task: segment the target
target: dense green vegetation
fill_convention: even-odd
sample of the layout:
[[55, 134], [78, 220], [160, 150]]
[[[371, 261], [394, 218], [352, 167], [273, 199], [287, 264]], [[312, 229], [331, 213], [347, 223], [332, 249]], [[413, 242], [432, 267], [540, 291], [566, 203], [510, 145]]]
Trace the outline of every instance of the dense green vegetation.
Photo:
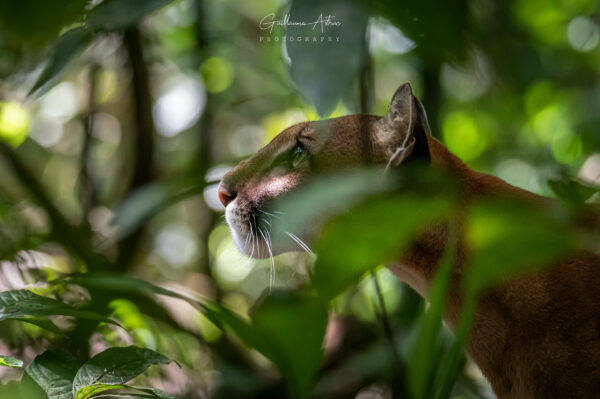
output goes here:
[[[490, 388], [463, 354], [476, 299], [488, 286], [579, 250], [600, 251], [598, 235], [576, 224], [583, 204], [598, 202], [600, 179], [600, 50], [599, 3], [593, 0], [434, 1], [346, 0], [104, 0], [0, 1], [0, 397], [61, 399], [98, 397], [191, 398], [492, 398]], [[355, 113], [385, 114], [394, 89], [408, 80], [426, 107], [434, 135], [472, 168], [494, 174], [527, 190], [562, 199], [552, 210], [499, 201], [464, 206], [456, 199], [453, 181], [416, 168], [400, 168], [383, 179], [381, 171], [367, 170], [317, 178], [281, 205], [282, 216], [269, 221], [290, 231], [326, 214], [329, 221], [311, 253], [291, 253], [264, 260], [247, 259], [233, 244], [216, 195], [216, 183], [228, 168], [255, 151], [292, 123]], [[444, 221], [453, 233], [426, 303], [382, 266], [429, 224]], [[440, 322], [460, 226], [471, 254], [463, 312], [454, 335]], [[334, 16], [332, 25], [284, 26], [268, 23], [288, 15], [292, 21], [318, 21], [319, 16]]]

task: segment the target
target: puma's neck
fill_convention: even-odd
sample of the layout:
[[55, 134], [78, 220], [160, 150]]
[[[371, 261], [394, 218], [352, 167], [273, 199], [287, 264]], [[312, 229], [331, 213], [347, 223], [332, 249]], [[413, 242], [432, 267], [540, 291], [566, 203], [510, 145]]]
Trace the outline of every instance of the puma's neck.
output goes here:
[[[432, 167], [441, 168], [455, 176], [459, 185], [459, 206], [482, 197], [499, 197], [516, 198], [528, 201], [547, 202], [552, 200], [511, 185], [494, 176], [474, 171], [458, 158], [447, 150], [442, 144], [432, 137], [427, 137]], [[423, 296], [427, 295], [432, 280], [446, 244], [448, 232], [446, 224], [439, 224], [428, 229], [413, 244], [408, 252], [402, 256], [401, 261], [391, 266], [392, 270], [404, 281]], [[464, 253], [462, 242], [459, 242], [456, 261], [458, 269], [462, 268]]]

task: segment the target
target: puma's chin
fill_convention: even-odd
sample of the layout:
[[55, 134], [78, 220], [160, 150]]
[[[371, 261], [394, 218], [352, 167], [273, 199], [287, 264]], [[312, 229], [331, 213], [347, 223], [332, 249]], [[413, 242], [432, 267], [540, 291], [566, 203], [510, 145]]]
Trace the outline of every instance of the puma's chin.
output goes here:
[[284, 236], [274, 234], [272, 228], [275, 221], [267, 216], [269, 214], [264, 211], [259, 209], [251, 210], [245, 210], [240, 207], [234, 202], [226, 207], [225, 217], [231, 231], [235, 243], [241, 252], [252, 258], [263, 259], [275, 256], [285, 252], [296, 251], [311, 251], [297, 243], [301, 240], [293, 234]]
[[235, 202], [227, 206], [225, 216], [227, 222], [231, 230], [234, 241], [240, 251], [252, 258], [263, 259], [275, 256], [287, 250], [278, 245], [278, 240], [273, 236], [269, 225], [265, 223], [259, 223], [262, 219], [257, 215], [258, 211], [242, 210]]

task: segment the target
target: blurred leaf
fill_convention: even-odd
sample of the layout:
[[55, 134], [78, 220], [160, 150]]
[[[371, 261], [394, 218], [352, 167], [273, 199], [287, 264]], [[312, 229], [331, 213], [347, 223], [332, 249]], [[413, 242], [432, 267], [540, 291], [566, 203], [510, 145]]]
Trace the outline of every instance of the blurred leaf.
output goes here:
[[30, 130], [30, 114], [27, 108], [16, 102], [10, 102], [0, 101], [0, 140], [3, 140], [15, 148], [21, 145], [28, 135]]
[[[97, 313], [78, 309], [54, 299], [43, 297], [26, 290], [15, 290], [11, 291], [0, 292], [0, 321], [7, 319], [21, 319], [26, 316], [44, 316], [61, 315], [74, 317], [118, 325], [116, 322]], [[47, 327], [52, 328], [48, 324], [40, 323], [32, 323], [44, 328]]]
[[[286, 34], [288, 38], [286, 42], [287, 52], [291, 60], [290, 75], [300, 92], [308, 102], [314, 105], [318, 113], [322, 116], [330, 115], [340, 100], [349, 90], [358, 77], [366, 61], [367, 52], [365, 39], [368, 13], [360, 0], [294, 0], [289, 13], [291, 21], [299, 21], [309, 23], [305, 26], [295, 25], [288, 26]], [[327, 17], [332, 16], [332, 22], [340, 22], [341, 26], [328, 26], [319, 23], [311, 24]], [[266, 29], [263, 34], [269, 34]]]
[[442, 318], [445, 307], [452, 269], [455, 264], [456, 248], [458, 244], [457, 240], [456, 221], [449, 223], [449, 236], [444, 253], [432, 284], [429, 296], [430, 305], [423, 317], [420, 325], [417, 340], [413, 348], [409, 363], [411, 367], [407, 369], [409, 385], [414, 398], [418, 399], [427, 397], [428, 390], [431, 386], [432, 379], [437, 363], [436, 358], [440, 353], [440, 348], [438, 341], [442, 325]]
[[81, 399], [89, 397], [93, 392], [94, 386], [98, 389], [103, 389], [99, 385], [121, 385], [132, 379], [145, 371], [150, 365], [163, 364], [168, 364], [172, 361], [163, 355], [152, 350], [133, 346], [127, 347], [116, 347], [110, 348], [100, 353], [89, 360], [81, 366], [76, 375], [73, 383], [72, 392], [76, 399]]
[[531, 204], [504, 202], [491, 202], [480, 204], [472, 208], [467, 225], [466, 242], [473, 254], [468, 271], [467, 280], [469, 289], [478, 292], [493, 284], [512, 276], [532, 271], [574, 252], [579, 246], [567, 223], [550, 215], [550, 211], [559, 216], [563, 210], [557, 209], [552, 210], [537, 204]]
[[217, 305], [205, 305], [206, 315], [212, 322], [226, 324], [248, 346], [257, 350], [274, 363], [291, 385], [295, 396], [299, 398], [304, 398], [308, 396], [314, 375], [320, 366], [322, 358], [322, 345], [328, 318], [326, 305], [312, 297], [308, 298], [289, 293], [277, 292], [269, 296], [253, 311], [251, 324], [247, 323], [229, 311]]
[[466, 38], [466, 33], [469, 29], [469, 12], [467, 0], [449, 0], [441, 2], [436, 0], [411, 0], [400, 2], [393, 0], [377, 0], [373, 3], [377, 12], [394, 24], [417, 45], [415, 51], [424, 59], [426, 64], [431, 65], [439, 64], [443, 61], [451, 61], [462, 60], [466, 53], [468, 42]]
[[549, 179], [548, 184], [554, 193], [560, 198], [566, 201], [576, 204], [582, 204], [592, 197], [596, 193], [600, 192], [600, 189], [588, 186], [574, 180], [555, 180]]
[[20, 368], [24, 365], [23, 364], [22, 360], [17, 359], [13, 357], [6, 356], [0, 355], [0, 366], [8, 367], [13, 368]]
[[62, 332], [52, 321], [40, 318], [27, 317], [21, 318], [10, 318], [14, 320], [20, 321], [31, 324], [51, 332], [62, 335]]
[[440, 197], [429, 196], [428, 197], [411, 195], [407, 195], [378, 198], [370, 200], [335, 220], [324, 230], [316, 252], [320, 255], [316, 262], [313, 275], [313, 285], [319, 296], [325, 300], [331, 300], [350, 285], [356, 283], [365, 272], [398, 254], [422, 231], [430, 224], [441, 221], [450, 211], [450, 203]]
[[61, 35], [56, 41], [48, 62], [34, 85], [27, 95], [35, 94], [37, 97], [47, 91], [60, 76], [69, 63], [84, 50], [91, 41], [93, 37], [92, 32], [85, 28], [75, 28]]
[[66, 352], [48, 350], [42, 354], [36, 357], [30, 365], [26, 367], [25, 371], [43, 390], [47, 395], [49, 399], [68, 399], [72, 398], [72, 388], [73, 380], [77, 372], [78, 366], [76, 359]]
[[568, 214], [562, 208], [551, 208], [537, 204], [510, 201], [489, 201], [472, 206], [467, 220], [466, 235], [466, 243], [472, 257], [466, 270], [466, 291], [463, 298], [463, 304], [455, 332], [455, 341], [449, 350], [440, 361], [434, 386], [436, 399], [445, 399], [449, 397], [460, 367], [463, 348], [468, 338], [470, 327], [475, 315], [478, 295], [484, 290], [511, 277], [522, 275], [540, 268], [552, 266], [556, 261], [576, 252], [579, 247], [578, 241], [571, 231], [565, 218]]
[[199, 186], [196, 180], [192, 181], [188, 176], [183, 176], [182, 178], [167, 182], [159, 182], [151, 183], [136, 190], [121, 203], [116, 210], [113, 222], [118, 228], [118, 235], [120, 238], [128, 236], [155, 215], [158, 211], [175, 202], [201, 192], [204, 186]]
[[[387, 191], [397, 186], [390, 178], [390, 174], [384, 174], [383, 169], [374, 169], [368, 170], [362, 169], [353, 171], [346, 171], [336, 174], [321, 176], [305, 183], [291, 194], [277, 201], [273, 210], [279, 214], [284, 215], [271, 221], [273, 228], [273, 236], [285, 236], [285, 231], [293, 232], [298, 235], [304, 235], [306, 229], [322, 220], [328, 220], [336, 215], [346, 211], [370, 195]], [[319, 204], [318, 208], [313, 204]]]
[[146, 0], [142, 1], [136, 0], [105, 0], [90, 11], [87, 18], [87, 23], [93, 30], [120, 30], [135, 25], [145, 16], [172, 2], [172, 0]]
[[86, 288], [93, 289], [100, 289], [115, 292], [121, 292], [130, 293], [134, 292], [146, 295], [156, 294], [168, 296], [184, 300], [189, 302], [191, 298], [185, 296], [175, 292], [155, 285], [147, 281], [130, 276], [115, 274], [107, 274], [93, 273], [91, 274], [71, 275], [64, 280], [68, 283], [80, 285]]

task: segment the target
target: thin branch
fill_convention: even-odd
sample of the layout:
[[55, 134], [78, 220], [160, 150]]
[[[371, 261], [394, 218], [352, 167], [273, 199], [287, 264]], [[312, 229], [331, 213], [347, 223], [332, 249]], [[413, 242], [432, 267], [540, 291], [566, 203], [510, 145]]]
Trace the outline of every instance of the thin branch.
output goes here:
[[[142, 34], [137, 26], [126, 30], [123, 37], [132, 73], [133, 85], [133, 102], [135, 126], [135, 139], [133, 149], [134, 167], [132, 179], [128, 191], [131, 192], [153, 180], [154, 158], [154, 134], [155, 130], [152, 115], [152, 99], [150, 90], [149, 73], [143, 54]], [[116, 262], [118, 269], [126, 269], [130, 264], [138, 248], [143, 232], [143, 224], [119, 243], [119, 254]]]
[[96, 87], [96, 79], [99, 69], [99, 65], [93, 63], [89, 70], [89, 85], [88, 98], [87, 115], [85, 119], [85, 127], [81, 152], [80, 157], [80, 183], [82, 203], [82, 226], [89, 227], [88, 217], [91, 210], [97, 203], [97, 196], [90, 166], [90, 154], [94, 123], [95, 105]]

